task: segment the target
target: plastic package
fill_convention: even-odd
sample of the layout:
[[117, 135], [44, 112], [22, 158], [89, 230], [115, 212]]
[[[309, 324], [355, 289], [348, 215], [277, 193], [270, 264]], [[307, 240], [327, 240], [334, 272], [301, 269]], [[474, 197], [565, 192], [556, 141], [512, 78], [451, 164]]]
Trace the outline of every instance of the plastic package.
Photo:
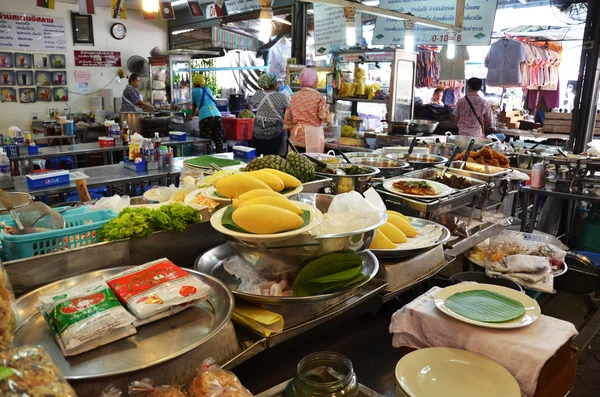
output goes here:
[[180, 387], [168, 385], [158, 386], [154, 386], [151, 379], [146, 378], [138, 381], [132, 382], [128, 389], [130, 397], [187, 397], [187, 395]]
[[236, 376], [231, 372], [223, 369], [215, 363], [214, 359], [209, 358], [203, 361], [202, 365], [199, 369], [197, 374], [192, 381], [188, 388], [189, 397], [252, 397], [252, 394], [244, 387]]
[[146, 199], [153, 202], [157, 202], [161, 203], [169, 200], [178, 189], [173, 185], [168, 186], [170, 187], [160, 186], [156, 186], [146, 191], [143, 195]]
[[0, 348], [7, 348], [11, 345], [16, 328], [18, 319], [15, 303], [15, 298], [8, 278], [5, 272], [4, 267], [0, 261]]
[[123, 196], [115, 195], [111, 197], [103, 197], [97, 201], [94, 205], [89, 206], [89, 209], [92, 210], [107, 209], [117, 213], [130, 206], [130, 197], [126, 195]]
[[113, 385], [114, 384], [109, 384], [102, 392], [99, 397], [121, 397], [123, 394], [121, 390]]
[[[43, 397], [47, 396], [66, 397], [76, 397], [76, 393], [66, 381], [48, 354], [43, 348], [24, 345], [19, 347], [3, 351], [0, 351], [0, 365], [6, 369], [3, 372], [3, 376], [0, 380], [0, 396], [21, 397]], [[5, 371], [10, 371], [10, 375]]]

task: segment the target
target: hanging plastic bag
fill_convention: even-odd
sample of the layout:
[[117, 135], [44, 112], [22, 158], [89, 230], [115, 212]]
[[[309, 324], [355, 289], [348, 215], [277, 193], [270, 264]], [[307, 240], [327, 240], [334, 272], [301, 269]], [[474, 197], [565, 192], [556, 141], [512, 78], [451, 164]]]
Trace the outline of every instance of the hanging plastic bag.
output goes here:
[[305, 147], [307, 153], [324, 153], [324, 131], [322, 127], [304, 126], [306, 146]]
[[179, 387], [170, 385], [154, 386], [152, 379], [145, 378], [138, 381], [132, 382], [128, 389], [130, 397], [187, 397], [187, 394]]
[[192, 381], [188, 388], [189, 397], [252, 397], [252, 394], [244, 387], [236, 376], [231, 372], [223, 369], [215, 363], [214, 359], [209, 358], [203, 361], [202, 365], [199, 369], [197, 374]]

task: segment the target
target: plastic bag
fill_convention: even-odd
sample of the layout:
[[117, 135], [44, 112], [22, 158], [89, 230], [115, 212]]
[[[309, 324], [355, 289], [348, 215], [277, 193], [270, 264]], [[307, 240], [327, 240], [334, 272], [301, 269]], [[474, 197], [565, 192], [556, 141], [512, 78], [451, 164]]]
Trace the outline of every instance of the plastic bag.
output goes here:
[[244, 387], [236, 376], [231, 372], [223, 369], [215, 363], [214, 359], [209, 358], [204, 360], [202, 365], [199, 369], [197, 374], [192, 381], [188, 388], [189, 397], [252, 397], [252, 394]]
[[138, 381], [132, 382], [128, 389], [130, 397], [187, 397], [187, 395], [180, 387], [168, 385], [158, 386], [154, 386], [151, 379], [146, 378]]
[[11, 345], [18, 320], [18, 316], [15, 304], [15, 298], [7, 275], [1, 261], [0, 263], [0, 348], [7, 348]]
[[320, 226], [310, 233], [315, 233], [317, 237], [333, 234], [349, 233], [371, 227], [379, 223], [385, 212], [385, 205], [375, 190], [371, 188], [364, 193], [364, 197], [359, 193], [355, 191], [336, 195], [331, 204]]
[[76, 397], [76, 393], [66, 381], [46, 351], [41, 347], [36, 347], [24, 345], [19, 347], [3, 351], [0, 351], [0, 365], [5, 368], [0, 379], [0, 396], [24, 397], [45, 396]]
[[163, 186], [155, 186], [148, 190], [143, 194], [143, 197], [152, 202], [156, 202], [160, 203], [168, 201], [178, 189], [173, 185], [167, 187]]
[[130, 197], [126, 195], [123, 196], [115, 195], [111, 197], [103, 197], [94, 204], [88, 207], [90, 210], [94, 210], [107, 209], [117, 213], [130, 206]]
[[114, 384], [109, 384], [102, 392], [99, 397], [121, 397], [123, 394], [121, 390], [113, 385]]

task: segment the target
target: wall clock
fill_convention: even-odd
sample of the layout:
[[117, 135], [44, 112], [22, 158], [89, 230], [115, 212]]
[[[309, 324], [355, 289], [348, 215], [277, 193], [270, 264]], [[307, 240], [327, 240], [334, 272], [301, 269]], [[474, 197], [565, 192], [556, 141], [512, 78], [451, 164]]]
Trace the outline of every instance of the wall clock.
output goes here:
[[127, 34], [127, 30], [125, 26], [121, 23], [116, 23], [111, 26], [111, 34], [115, 39], [120, 40], [124, 39]]

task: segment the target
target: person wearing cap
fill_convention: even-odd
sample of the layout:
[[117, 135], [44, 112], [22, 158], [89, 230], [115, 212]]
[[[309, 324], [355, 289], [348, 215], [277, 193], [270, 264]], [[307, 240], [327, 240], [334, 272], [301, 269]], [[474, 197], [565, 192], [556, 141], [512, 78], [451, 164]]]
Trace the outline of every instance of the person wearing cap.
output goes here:
[[467, 95], [459, 100], [456, 105], [454, 113], [456, 117], [459, 134], [479, 138], [485, 138], [485, 129], [492, 126], [492, 113], [490, 104], [478, 94], [482, 87], [482, 80], [478, 78], [472, 78], [467, 81]]
[[286, 137], [283, 125], [284, 117], [286, 110], [289, 105], [289, 100], [287, 96], [278, 92], [278, 87], [277, 76], [273, 73], [264, 73], [259, 77], [258, 84], [261, 89], [256, 92], [253, 97], [253, 104], [257, 110], [253, 128], [252, 139], [253, 146], [256, 148], [256, 156], [272, 154], [278, 154], [285, 155], [287, 144], [282, 144]]
[[330, 122], [331, 118], [324, 96], [315, 89], [318, 83], [318, 76], [316, 71], [312, 69], [306, 68], [300, 73], [301, 90], [291, 97], [290, 105], [287, 110], [284, 119], [284, 128], [290, 130], [290, 139], [294, 145], [297, 145], [305, 148], [307, 152], [311, 152], [322, 153], [324, 149], [324, 136], [323, 123]]
[[198, 113], [200, 134], [201, 138], [210, 139], [215, 145], [216, 153], [223, 153], [223, 130], [222, 119], [212, 92], [206, 85], [204, 76], [201, 74], [196, 74], [193, 79], [192, 102], [192, 114], [195, 115]]

